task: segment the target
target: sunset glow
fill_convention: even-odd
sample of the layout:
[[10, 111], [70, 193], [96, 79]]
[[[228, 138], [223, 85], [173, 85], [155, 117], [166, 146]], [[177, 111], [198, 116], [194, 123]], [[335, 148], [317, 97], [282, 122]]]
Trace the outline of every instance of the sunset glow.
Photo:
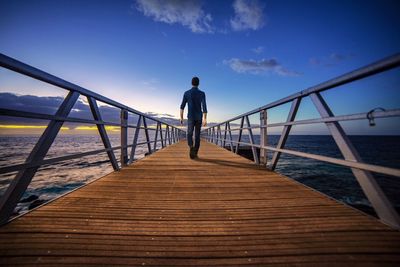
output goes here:
[[[97, 126], [79, 126], [73, 129], [76, 130], [90, 130], [90, 131], [94, 130], [98, 130]], [[111, 131], [120, 131], [120, 127], [116, 126], [105, 126], [105, 129]]]
[[[44, 125], [0, 125], [0, 129], [43, 129], [47, 128], [47, 124], [46, 126]], [[71, 128], [67, 127], [61, 127], [61, 130], [68, 130]]]

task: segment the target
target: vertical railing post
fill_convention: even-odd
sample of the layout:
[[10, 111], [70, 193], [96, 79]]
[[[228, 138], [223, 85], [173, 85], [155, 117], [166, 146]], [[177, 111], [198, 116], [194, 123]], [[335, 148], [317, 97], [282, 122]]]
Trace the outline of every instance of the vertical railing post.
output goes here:
[[128, 130], [127, 126], [128, 118], [128, 114], [127, 110], [121, 109], [121, 115], [120, 113], [121, 121], [121, 137], [120, 135], [121, 141], [121, 156], [120, 154], [121, 167], [123, 167], [127, 165], [128, 161], [128, 151], [127, 142]]
[[137, 143], [140, 131], [142, 118], [142, 115], [139, 115], [137, 123], [135, 130], [134, 136], [133, 138], [131, 151], [130, 155], [129, 164], [131, 164], [134, 160], [135, 153], [137, 145]]
[[225, 125], [224, 132], [223, 145], [224, 149], [226, 144], [227, 130], [227, 126], [228, 122], [226, 122]]
[[160, 132], [161, 146], [163, 149], [165, 147], [164, 140], [165, 140], [163, 136], [163, 132], [162, 123], [160, 123]]
[[219, 129], [220, 141], [220, 145], [222, 148], [223, 140], [222, 134], [221, 125], [219, 125]]
[[[293, 100], [286, 122], [290, 122], [294, 121], [299, 107], [300, 106], [301, 98], [297, 98]], [[289, 135], [292, 126], [290, 125], [285, 125], [282, 131], [280, 138], [276, 147], [278, 149], [283, 149], [285, 145]], [[271, 166], [270, 169], [273, 170], [275, 169], [279, 160], [281, 153], [276, 151], [273, 155], [271, 162]]]
[[267, 149], [266, 149], [262, 147], [266, 147], [268, 145], [267, 134], [267, 110], [262, 110], [260, 113], [260, 158], [260, 164], [261, 164], [266, 166], [267, 164], [268, 157], [267, 153]]
[[173, 129], [171, 130], [172, 136], [172, 143], [176, 143], [175, 136], [175, 128], [174, 127], [170, 127]]
[[232, 152], [234, 152], [233, 143], [232, 134], [230, 126], [230, 122], [227, 122], [228, 132], [229, 132], [230, 144], [230, 148]]
[[[107, 152], [109, 159], [112, 165], [114, 170], [119, 170], [118, 162], [117, 161], [113, 149], [112, 151], [112, 146], [108, 137], [104, 124], [97, 124], [98, 131], [102, 140], [103, 144], [106, 149], [108, 149]], [[100, 121], [102, 121], [102, 117], [96, 101], [93, 97], [88, 96], [87, 99], [94, 119]]]
[[253, 135], [251, 126], [250, 121], [248, 116], [245, 116], [246, 120], [247, 127], [249, 139], [251, 146], [253, 156], [255, 164], [259, 164], [259, 158], [257, 154], [257, 150], [255, 146], [254, 147], [255, 143]]
[[218, 145], [219, 139], [219, 135], [218, 126], [215, 127], [216, 135], [215, 144]]
[[[400, 217], [389, 201], [379, 185], [369, 171], [352, 168], [352, 172], [359, 183], [363, 191], [381, 220], [395, 228], [400, 229]], [[363, 162], [357, 151], [344, 131], [339, 122], [335, 121], [336, 122], [325, 122], [325, 123], [329, 130], [343, 156], [347, 160], [357, 162]], [[322, 118], [334, 117], [334, 115], [320, 93], [312, 93], [310, 96], [314, 104]]]
[[157, 147], [157, 141], [158, 143], [157, 137], [158, 139], [159, 124], [161, 123], [157, 122], [156, 127], [154, 142], [153, 152], [154, 151], [156, 151]]
[[240, 127], [238, 139], [236, 146], [235, 153], [238, 154], [239, 148], [240, 143], [242, 135], [244, 122], [244, 117], [242, 117], [240, 125]]
[[151, 145], [150, 141], [151, 143], [149, 136], [148, 128], [147, 124], [146, 119], [147, 118], [143, 117], [143, 124], [145, 132], [146, 142], [147, 142], [148, 152], [150, 155], [152, 152]]
[[220, 125], [218, 125], [217, 128], [217, 141], [216, 143], [217, 145], [222, 144], [222, 140], [221, 133]]
[[171, 139], [169, 125], [166, 125], [166, 137], [168, 140], [168, 145], [171, 145]]

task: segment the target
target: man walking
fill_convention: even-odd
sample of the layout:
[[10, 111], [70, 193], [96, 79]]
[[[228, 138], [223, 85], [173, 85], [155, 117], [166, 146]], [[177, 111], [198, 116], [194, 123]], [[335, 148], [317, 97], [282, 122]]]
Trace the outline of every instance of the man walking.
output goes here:
[[[184, 93], [183, 99], [180, 108], [180, 121], [183, 125], [183, 117], [184, 109], [187, 102], [188, 104], [188, 123], [187, 136], [188, 144], [190, 148], [190, 158], [192, 159], [197, 158], [198, 151], [200, 146], [200, 135], [201, 125], [206, 126], [207, 110], [205, 94], [204, 92], [198, 89], [199, 81], [199, 77], [192, 77], [192, 88]], [[195, 141], [193, 147], [193, 130], [195, 133]]]

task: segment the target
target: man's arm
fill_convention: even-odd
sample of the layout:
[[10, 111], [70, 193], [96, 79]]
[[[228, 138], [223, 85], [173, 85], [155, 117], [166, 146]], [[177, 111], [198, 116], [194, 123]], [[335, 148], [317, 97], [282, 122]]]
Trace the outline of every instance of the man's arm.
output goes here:
[[207, 113], [203, 113], [203, 126], [205, 127], [207, 124]]
[[183, 123], [183, 115], [185, 106], [187, 101], [186, 96], [186, 92], [183, 97], [182, 102], [180, 106], [180, 122], [182, 126]]
[[180, 120], [181, 126], [183, 123], [183, 119], [184, 109], [180, 109]]
[[207, 109], [206, 100], [205, 93], [203, 93], [202, 101], [203, 117], [203, 126], [206, 126], [207, 124], [207, 111], [208, 113]]

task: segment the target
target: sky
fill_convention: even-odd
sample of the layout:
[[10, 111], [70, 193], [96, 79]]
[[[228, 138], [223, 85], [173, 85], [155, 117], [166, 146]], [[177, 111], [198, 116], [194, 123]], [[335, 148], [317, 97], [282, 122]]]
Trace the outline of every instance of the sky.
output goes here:
[[[103, 1], [82, 0], [32, 1], [18, 0], [10, 1], [0, 0], [0, 52], [28, 64], [144, 112], [151, 112], [167, 119], [178, 118], [183, 92], [191, 88], [191, 78], [197, 75], [200, 79], [200, 89], [206, 92], [209, 122], [220, 122], [245, 112], [399, 52], [400, 44], [400, 2], [359, 0], [347, 1], [268, 1], [220, 0], [216, 1], [178, 0], [135, 0]], [[400, 80], [399, 69], [391, 71], [323, 93], [334, 113], [338, 115], [365, 112], [377, 107], [388, 109], [398, 108], [400, 103]], [[0, 68], [0, 107], [17, 108], [39, 112], [28, 100], [45, 101], [52, 107], [66, 95], [66, 91]], [[366, 121], [345, 124], [350, 134], [359, 134], [369, 130], [372, 134], [400, 134], [400, 119], [377, 120], [377, 127], [371, 129]], [[318, 114], [309, 99], [303, 99], [297, 119], [316, 118]], [[270, 111], [270, 122], [285, 121], [289, 105]], [[0, 125], [23, 124], [23, 121], [0, 117]], [[298, 131], [304, 134], [324, 132], [319, 128], [299, 127]], [[29, 99], [28, 95], [37, 96]]]

